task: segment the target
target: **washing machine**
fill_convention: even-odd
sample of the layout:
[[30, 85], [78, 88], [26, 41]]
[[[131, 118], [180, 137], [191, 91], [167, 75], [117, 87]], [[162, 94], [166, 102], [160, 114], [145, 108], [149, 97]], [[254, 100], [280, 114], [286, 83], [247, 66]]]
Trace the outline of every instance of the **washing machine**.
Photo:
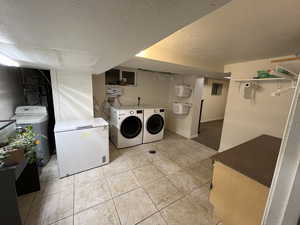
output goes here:
[[50, 158], [49, 148], [48, 141], [48, 115], [47, 110], [45, 106], [20, 106], [16, 108], [15, 113], [14, 120], [15, 118], [17, 127], [21, 127], [25, 128], [27, 126], [31, 125], [33, 129], [33, 132], [37, 135], [36, 139], [40, 140], [40, 145], [39, 143], [36, 147], [36, 155], [38, 159], [38, 166], [42, 166], [46, 165]]
[[118, 148], [124, 148], [133, 146], [138, 145], [143, 143], [143, 119], [144, 117], [142, 108], [130, 106], [123, 106], [119, 107], [111, 107], [110, 124], [110, 139], [114, 145]]
[[145, 108], [144, 111], [144, 126], [143, 139], [143, 143], [155, 142], [156, 141], [162, 140], [164, 136], [165, 118], [166, 109], [164, 108]]

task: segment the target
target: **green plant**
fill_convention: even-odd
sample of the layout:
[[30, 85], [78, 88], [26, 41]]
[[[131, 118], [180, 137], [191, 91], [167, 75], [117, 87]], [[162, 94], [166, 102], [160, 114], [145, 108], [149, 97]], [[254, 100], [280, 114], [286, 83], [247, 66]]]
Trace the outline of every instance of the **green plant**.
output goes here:
[[32, 126], [27, 126], [22, 131], [15, 133], [17, 134], [13, 137], [10, 137], [8, 147], [12, 149], [23, 149], [25, 154], [25, 156], [29, 163], [33, 163], [37, 161], [35, 147], [38, 143], [39, 145], [39, 140], [37, 140], [37, 136], [33, 131]]
[[5, 147], [1, 147], [0, 150], [0, 166], [1, 164], [1, 163], [5, 161], [5, 158], [6, 160], [9, 156], [9, 154]]

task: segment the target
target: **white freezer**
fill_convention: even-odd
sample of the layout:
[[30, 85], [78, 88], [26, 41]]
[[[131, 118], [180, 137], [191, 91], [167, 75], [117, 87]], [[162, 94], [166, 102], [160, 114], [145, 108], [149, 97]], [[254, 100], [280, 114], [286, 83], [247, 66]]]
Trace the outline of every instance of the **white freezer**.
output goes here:
[[109, 163], [109, 147], [108, 124], [106, 121], [101, 118], [97, 118], [92, 120], [59, 122], [56, 123], [54, 131], [55, 131], [55, 136], [57, 156], [60, 177], [63, 177], [77, 173], [96, 167]]

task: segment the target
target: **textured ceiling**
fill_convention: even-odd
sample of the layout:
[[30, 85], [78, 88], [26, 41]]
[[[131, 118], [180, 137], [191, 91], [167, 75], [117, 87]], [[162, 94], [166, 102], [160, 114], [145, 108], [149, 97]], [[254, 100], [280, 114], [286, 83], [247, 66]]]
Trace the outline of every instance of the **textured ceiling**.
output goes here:
[[20, 61], [24, 65], [42, 66], [47, 68], [80, 69], [92, 69], [96, 72], [102, 72], [127, 60], [143, 49], [148, 47], [201, 17], [222, 6], [230, 0], [163, 0], [112, 0], [108, 1], [100, 0], [25, 0], [21, 1], [15, 0], [0, 0], [0, 51], [10, 57]]
[[293, 54], [300, 52], [300, 0], [234, 0], [221, 8], [176, 32], [148, 49], [144, 52], [144, 56], [154, 59], [158, 59], [163, 55], [171, 55], [172, 57], [165, 57], [164, 61], [176, 63], [181, 63], [179, 59], [184, 59], [184, 64], [196, 66], [202, 64], [213, 65], [217, 67], [232, 63], [257, 59], [268, 58]]

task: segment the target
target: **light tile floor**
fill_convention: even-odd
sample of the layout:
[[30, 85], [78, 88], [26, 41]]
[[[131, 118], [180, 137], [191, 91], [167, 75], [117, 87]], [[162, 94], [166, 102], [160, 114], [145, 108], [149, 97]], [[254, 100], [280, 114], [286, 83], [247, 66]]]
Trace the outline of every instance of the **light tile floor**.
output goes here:
[[[217, 152], [198, 143], [168, 132], [163, 141], [118, 150], [110, 143], [110, 152], [111, 164], [65, 178], [59, 180], [56, 160], [54, 156], [43, 170], [41, 177], [42, 191], [19, 197], [19, 203], [20, 209], [25, 225], [133, 225], [214, 225], [213, 208], [208, 199], [209, 187], [212, 177], [212, 164], [209, 157]], [[148, 150], [156, 150], [156, 154], [150, 154]]]

